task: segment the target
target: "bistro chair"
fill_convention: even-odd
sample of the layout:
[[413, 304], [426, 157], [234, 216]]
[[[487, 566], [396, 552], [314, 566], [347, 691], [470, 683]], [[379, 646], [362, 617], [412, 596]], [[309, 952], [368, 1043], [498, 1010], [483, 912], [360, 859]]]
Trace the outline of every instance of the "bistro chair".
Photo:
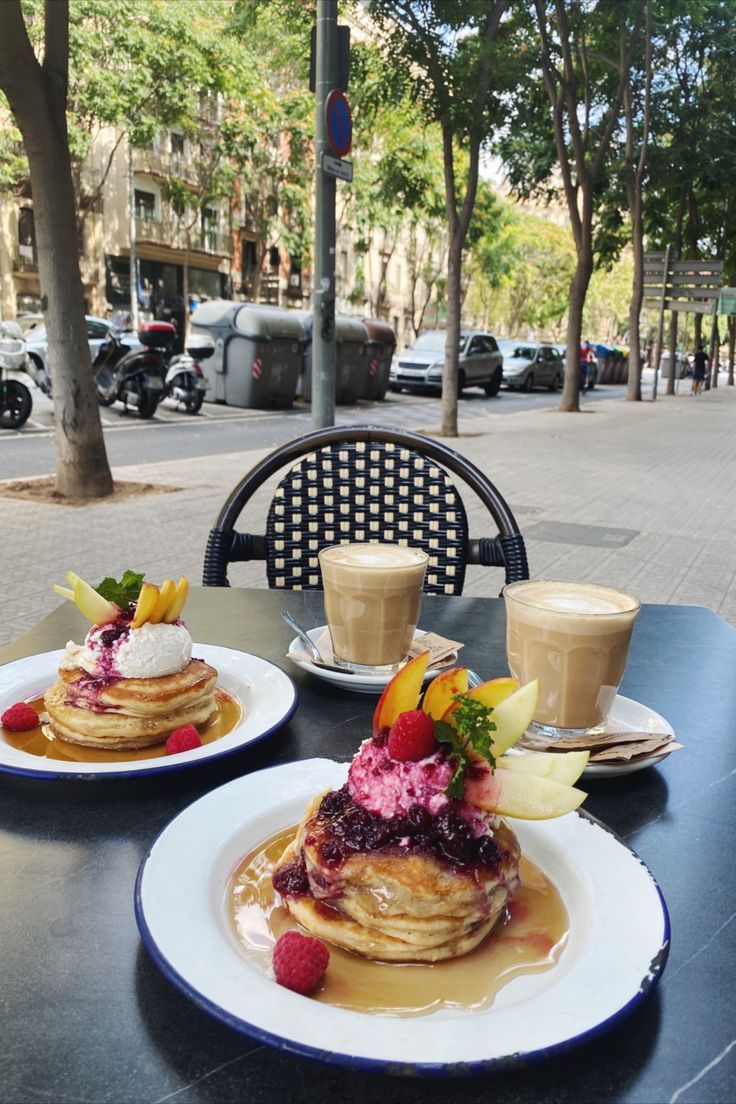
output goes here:
[[[506, 583], [529, 578], [525, 543], [509, 506], [487, 476], [464, 457], [443, 444], [415, 433], [369, 426], [327, 428], [306, 434], [273, 451], [250, 471], [231, 492], [208, 538], [202, 579], [205, 586], [229, 586], [228, 565], [233, 562], [264, 560], [269, 588], [322, 589], [318, 553], [324, 547], [345, 542], [379, 541], [411, 545], [425, 550], [429, 556], [424, 593], [461, 595], [468, 563], [504, 569]], [[266, 480], [288, 465], [268, 509], [264, 536], [235, 530], [242, 509]], [[451, 475], [464, 482], [486, 507], [498, 535], [469, 538], [466, 509]]]

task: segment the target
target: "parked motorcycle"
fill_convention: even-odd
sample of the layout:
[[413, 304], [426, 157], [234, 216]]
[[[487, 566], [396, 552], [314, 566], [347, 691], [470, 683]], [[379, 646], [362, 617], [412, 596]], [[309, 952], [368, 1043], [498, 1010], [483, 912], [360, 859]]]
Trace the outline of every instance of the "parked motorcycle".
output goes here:
[[112, 326], [93, 363], [93, 371], [97, 388], [98, 402], [104, 406], [110, 406], [116, 401], [122, 401], [125, 408], [134, 407], [142, 419], [152, 418], [164, 393], [169, 356], [176, 337], [175, 328], [169, 323], [153, 321], [141, 324], [137, 336], [144, 349], [132, 350], [120, 340], [124, 331], [120, 324]]
[[29, 388], [11, 373], [27, 371], [28, 363], [26, 345], [21, 328], [15, 321], [0, 321], [0, 428], [17, 429], [26, 422], [32, 411], [32, 396]]
[[197, 414], [202, 406], [209, 383], [204, 377], [199, 362], [212, 356], [215, 350], [214, 340], [207, 334], [193, 334], [187, 343], [186, 352], [173, 357], [169, 362], [164, 380], [164, 395], [184, 404], [186, 411], [191, 414]]

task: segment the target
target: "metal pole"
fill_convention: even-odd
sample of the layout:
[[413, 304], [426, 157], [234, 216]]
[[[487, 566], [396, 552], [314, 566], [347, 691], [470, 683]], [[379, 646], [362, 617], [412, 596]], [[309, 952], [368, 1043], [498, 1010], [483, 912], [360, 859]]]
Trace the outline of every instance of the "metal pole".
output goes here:
[[335, 389], [336, 367], [335, 344], [335, 211], [336, 179], [322, 171], [322, 155], [329, 150], [326, 133], [325, 104], [328, 95], [336, 86], [337, 72], [337, 0], [317, 0], [316, 25], [315, 92], [315, 228], [314, 251], [312, 363], [312, 422], [314, 430], [335, 425]]
[[128, 182], [130, 247], [129, 264], [130, 294], [130, 306], [131, 324], [134, 331], [138, 331], [139, 325], [137, 265], [136, 250], [136, 227], [135, 204], [134, 172], [133, 165], [133, 147], [129, 137], [128, 139]]
[[671, 248], [669, 244], [665, 251], [665, 255], [664, 259], [662, 293], [660, 306], [659, 321], [655, 351], [654, 379], [653, 382], [652, 401], [656, 401], [657, 397], [657, 389], [662, 347], [663, 339], [664, 315], [670, 255]]

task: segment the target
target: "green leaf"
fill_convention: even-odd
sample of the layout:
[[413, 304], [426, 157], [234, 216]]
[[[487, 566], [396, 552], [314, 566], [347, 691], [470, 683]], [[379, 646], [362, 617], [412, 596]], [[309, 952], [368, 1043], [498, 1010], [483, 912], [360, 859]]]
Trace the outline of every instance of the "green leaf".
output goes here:
[[119, 581], [107, 576], [95, 589], [103, 597], [117, 605], [122, 609], [138, 599], [144, 578], [144, 573], [136, 573], [127, 569]]
[[481, 756], [495, 769], [495, 759], [492, 752], [493, 736], [496, 727], [491, 718], [493, 710], [468, 694], [460, 693], [452, 699], [458, 704], [452, 715], [455, 724], [451, 725], [442, 721], [435, 721], [435, 734], [438, 741], [449, 745], [451, 749], [451, 756], [455, 761], [455, 771], [453, 777], [445, 790], [446, 795], [462, 801], [464, 789], [464, 774], [469, 761], [468, 753], [469, 749]]

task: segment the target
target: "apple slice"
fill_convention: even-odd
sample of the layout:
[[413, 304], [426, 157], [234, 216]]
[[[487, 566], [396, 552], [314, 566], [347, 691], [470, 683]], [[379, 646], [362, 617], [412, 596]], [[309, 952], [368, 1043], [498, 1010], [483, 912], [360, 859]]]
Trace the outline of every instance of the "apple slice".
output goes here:
[[464, 789], [464, 801], [485, 811], [520, 819], [535, 820], [549, 819], [564, 815], [578, 808], [587, 795], [584, 791], [546, 778], [505, 769], [493, 772], [487, 765], [484, 771], [475, 766], [472, 779], [466, 775]]
[[496, 760], [515, 743], [526, 731], [532, 720], [538, 704], [539, 682], [535, 679], [521, 687], [503, 700], [494, 708], [491, 719], [495, 723], [496, 729], [493, 734], [493, 741], [491, 749]]
[[165, 579], [159, 589], [159, 595], [153, 611], [150, 615], [148, 619], [150, 623], [155, 624], [160, 623], [164, 618], [174, 596], [176, 585], [172, 579]]
[[424, 695], [422, 706], [423, 711], [436, 720], [443, 718], [448, 711], [457, 705], [453, 700], [454, 695], [468, 692], [468, 679], [467, 668], [461, 667], [455, 667], [436, 676], [430, 683]]
[[181, 577], [176, 587], [171, 601], [163, 619], [167, 623], [174, 623], [180, 616], [187, 599], [189, 591], [189, 583], [187, 577]]
[[496, 760], [497, 767], [523, 774], [530, 774], [571, 786], [579, 779], [589, 759], [589, 751], [571, 751], [565, 753], [543, 752], [526, 752], [522, 754], [505, 755]]
[[74, 591], [54, 583], [51, 588], [62, 597], [70, 601], [74, 602]]
[[159, 589], [156, 585], [148, 583], [143, 583], [138, 599], [134, 617], [131, 623], [131, 629], [139, 628], [143, 624], [149, 621], [151, 616], [155, 609], [159, 598]]
[[103, 624], [114, 620], [119, 613], [118, 607], [103, 597], [81, 578], [77, 577], [73, 589], [74, 602], [82, 614], [95, 625]]
[[384, 689], [375, 709], [373, 720], [373, 734], [390, 727], [401, 713], [417, 709], [424, 677], [429, 663], [429, 652], [427, 651], [411, 659], [394, 675]]
[[[495, 710], [499, 704], [514, 693], [519, 687], [518, 680], [510, 677], [499, 677], [482, 683], [468, 691], [469, 696], [481, 701], [485, 705]], [[451, 723], [451, 714], [457, 707], [457, 703], [451, 702], [441, 719]]]

